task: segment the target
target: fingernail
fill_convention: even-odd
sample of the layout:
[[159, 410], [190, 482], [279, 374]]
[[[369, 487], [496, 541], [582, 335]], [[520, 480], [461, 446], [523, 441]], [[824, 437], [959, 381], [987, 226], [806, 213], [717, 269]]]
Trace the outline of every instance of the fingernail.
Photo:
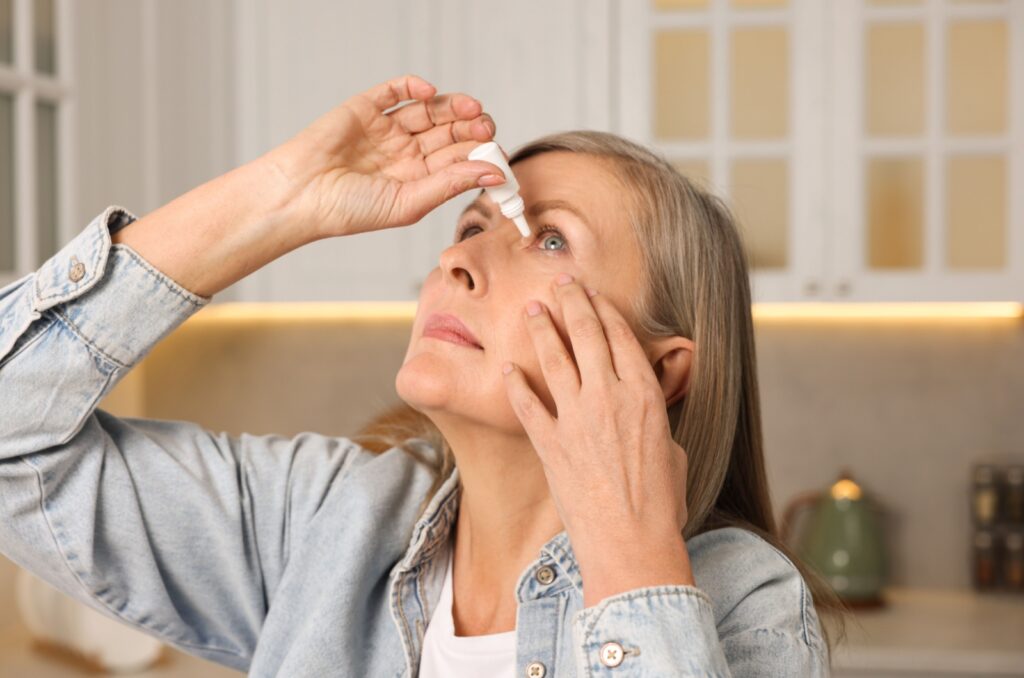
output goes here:
[[541, 307], [540, 303], [534, 300], [531, 300], [526, 307], [527, 312], [529, 316], [534, 316], [538, 315], [541, 311]]
[[586, 287], [586, 291], [589, 297], [594, 297], [597, 293], [597, 291], [589, 287]]
[[490, 174], [482, 175], [478, 180], [478, 185], [483, 186], [492, 186], [501, 184], [506, 182], [504, 175]]
[[560, 273], [556, 278], [557, 284], [562, 285], [572, 282], [574, 278], [570, 274], [564, 273]]
[[503, 374], [508, 374], [512, 371], [513, 367], [512, 363], [506, 361], [503, 365], [502, 370]]

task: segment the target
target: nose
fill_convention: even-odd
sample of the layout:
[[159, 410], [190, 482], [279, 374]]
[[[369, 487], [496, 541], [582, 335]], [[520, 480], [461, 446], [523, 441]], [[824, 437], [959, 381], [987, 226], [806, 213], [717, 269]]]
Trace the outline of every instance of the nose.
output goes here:
[[457, 243], [443, 250], [440, 257], [440, 265], [445, 283], [458, 287], [463, 286], [470, 291], [476, 291], [483, 278], [481, 272], [468, 248]]

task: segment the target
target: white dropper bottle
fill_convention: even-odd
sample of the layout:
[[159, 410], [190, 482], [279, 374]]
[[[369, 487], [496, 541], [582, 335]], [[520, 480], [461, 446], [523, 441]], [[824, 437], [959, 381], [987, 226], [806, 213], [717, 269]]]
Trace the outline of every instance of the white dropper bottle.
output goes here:
[[471, 151], [468, 156], [469, 160], [482, 160], [498, 166], [502, 171], [506, 179], [505, 183], [497, 186], [484, 187], [490, 198], [498, 204], [503, 215], [513, 221], [524, 238], [532, 234], [524, 215], [524, 201], [518, 193], [519, 185], [498, 144], [492, 141], [482, 144]]

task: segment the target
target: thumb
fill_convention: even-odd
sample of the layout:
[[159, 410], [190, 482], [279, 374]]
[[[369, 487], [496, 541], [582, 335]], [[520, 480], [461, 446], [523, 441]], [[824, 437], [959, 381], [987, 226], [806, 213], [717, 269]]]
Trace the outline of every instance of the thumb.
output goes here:
[[505, 182], [505, 178], [497, 166], [483, 161], [466, 161], [450, 164], [418, 180], [403, 183], [400, 188], [396, 197], [396, 216], [404, 225], [417, 221], [434, 209], [452, 198], [474, 188], [499, 185]]

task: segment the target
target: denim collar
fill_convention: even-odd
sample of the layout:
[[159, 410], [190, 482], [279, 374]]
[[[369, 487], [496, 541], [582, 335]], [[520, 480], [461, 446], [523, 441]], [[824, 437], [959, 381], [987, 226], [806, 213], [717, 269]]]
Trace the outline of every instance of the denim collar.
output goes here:
[[[409, 547], [404, 558], [396, 565], [395, 570], [401, 572], [420, 567], [437, 555], [449, 543], [455, 523], [461, 491], [459, 470], [456, 466], [428, 503], [423, 513], [414, 526]], [[566, 530], [562, 530], [541, 547], [538, 560], [531, 563], [521, 575], [516, 586], [516, 594], [520, 600], [539, 597], [541, 589], [544, 596], [557, 594], [572, 585], [582, 597], [583, 584], [578, 565]], [[543, 566], [551, 566], [559, 570], [556, 584], [550, 587], [539, 585], [534, 575]]]

